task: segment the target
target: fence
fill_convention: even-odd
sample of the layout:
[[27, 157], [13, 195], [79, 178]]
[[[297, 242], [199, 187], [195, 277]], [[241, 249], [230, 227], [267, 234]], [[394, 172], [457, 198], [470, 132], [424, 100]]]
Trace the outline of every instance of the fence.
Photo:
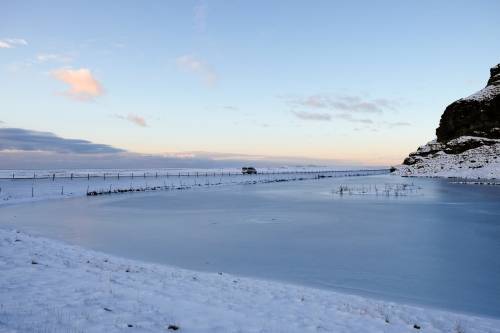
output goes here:
[[161, 190], [186, 189], [195, 187], [240, 184], [252, 184], [328, 178], [333, 177], [362, 176], [389, 173], [389, 169], [362, 170], [310, 170], [276, 170], [260, 171], [256, 174], [243, 174], [234, 170], [207, 171], [195, 170], [185, 170], [177, 172], [146, 171], [124, 172], [71, 172], [50, 173], [46, 172], [29, 174], [25, 172], [19, 173], [13, 173], [7, 177], [0, 178], [0, 202], [22, 201], [52, 197], [69, 196], [97, 195], [117, 193]]

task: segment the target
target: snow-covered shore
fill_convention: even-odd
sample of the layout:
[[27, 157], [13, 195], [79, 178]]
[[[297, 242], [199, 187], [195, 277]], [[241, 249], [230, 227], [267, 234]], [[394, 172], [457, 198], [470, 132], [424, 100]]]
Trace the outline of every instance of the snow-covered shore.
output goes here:
[[404, 164], [397, 167], [394, 174], [402, 176], [437, 177], [472, 179], [500, 179], [500, 139], [489, 139], [478, 137], [463, 136], [456, 139], [452, 140], [445, 144], [434, 141], [432, 141], [420, 147], [406, 159]]
[[456, 332], [500, 332], [500, 320], [472, 316], [381, 301], [323, 290], [228, 275], [224, 273], [204, 273], [122, 259], [18, 232], [0, 229], [0, 332], [157, 332], [177, 330], [181, 332]]

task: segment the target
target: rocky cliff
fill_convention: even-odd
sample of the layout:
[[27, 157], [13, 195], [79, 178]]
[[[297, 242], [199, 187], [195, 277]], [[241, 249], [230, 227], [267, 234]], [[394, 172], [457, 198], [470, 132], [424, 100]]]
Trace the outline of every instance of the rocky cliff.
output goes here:
[[466, 98], [460, 99], [449, 105], [445, 110], [441, 118], [439, 126], [436, 130], [437, 140], [440, 142], [445, 142], [463, 136], [471, 136], [491, 138], [500, 138], [500, 63], [494, 67], [490, 69], [490, 78], [485, 88]]
[[490, 77], [485, 88], [468, 97], [457, 100], [448, 106], [441, 117], [439, 126], [436, 130], [437, 139], [430, 142], [411, 153], [397, 169], [396, 173], [406, 176], [437, 176], [471, 178], [500, 178], [500, 63], [490, 69]]

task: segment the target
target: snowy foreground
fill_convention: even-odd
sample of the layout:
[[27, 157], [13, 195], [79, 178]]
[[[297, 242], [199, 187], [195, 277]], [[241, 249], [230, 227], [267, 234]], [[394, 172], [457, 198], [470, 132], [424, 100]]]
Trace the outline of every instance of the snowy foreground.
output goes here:
[[380, 301], [328, 291], [228, 275], [224, 273], [204, 273], [122, 259], [18, 232], [0, 229], [0, 332], [166, 332], [170, 331], [191, 332], [461, 332], [500, 332], [500, 321]]

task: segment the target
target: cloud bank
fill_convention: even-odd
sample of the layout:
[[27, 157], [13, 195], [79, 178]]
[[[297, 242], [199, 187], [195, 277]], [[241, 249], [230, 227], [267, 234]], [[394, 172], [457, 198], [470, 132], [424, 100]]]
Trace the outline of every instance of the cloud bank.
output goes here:
[[79, 69], [58, 69], [52, 73], [55, 78], [69, 85], [69, 89], [64, 94], [76, 100], [87, 101], [102, 95], [105, 92], [100, 83], [93, 75], [89, 69], [85, 68]]
[[0, 169], [27, 169], [78, 168], [170, 168], [174, 167], [193, 168], [228, 168], [233, 167], [238, 168], [244, 165], [252, 165], [258, 167], [313, 165], [342, 165], [343, 169], [360, 164], [352, 161], [317, 159], [298, 157], [275, 157], [256, 155], [237, 154], [206, 152], [197, 151], [161, 154], [141, 154], [128, 151], [108, 145], [93, 143], [86, 140], [68, 139], [60, 137], [52, 133], [29, 130], [18, 128], [0, 128]]
[[22, 129], [20, 128], [0, 128], [0, 151], [37, 151], [61, 153], [90, 154], [110, 154], [124, 152], [125, 150], [102, 144], [97, 144], [86, 140], [72, 139], [68, 139], [57, 136], [53, 133]]

